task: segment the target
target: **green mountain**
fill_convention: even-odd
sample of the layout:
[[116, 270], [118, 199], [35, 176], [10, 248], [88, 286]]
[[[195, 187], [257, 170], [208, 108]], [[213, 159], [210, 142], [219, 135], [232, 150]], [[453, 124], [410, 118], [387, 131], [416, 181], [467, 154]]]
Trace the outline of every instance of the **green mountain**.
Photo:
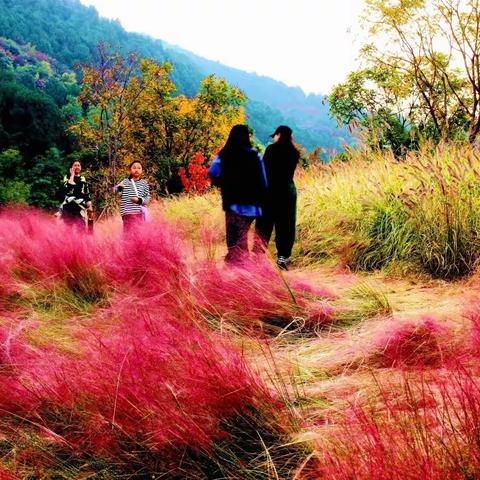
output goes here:
[[350, 143], [350, 136], [346, 130], [337, 128], [337, 124], [330, 116], [326, 96], [316, 95], [306, 95], [299, 87], [290, 87], [283, 83], [274, 79], [226, 66], [218, 62], [207, 60], [178, 47], [163, 43], [167, 53], [171, 51], [181, 53], [193, 63], [205, 75], [211, 73], [223, 78], [246, 93], [250, 101], [247, 105], [247, 112], [253, 124], [257, 124], [256, 130], [262, 140], [272, 132], [258, 123], [266, 123], [270, 125], [269, 116], [275, 119], [274, 123], [285, 123], [298, 126], [296, 138], [301, 144], [310, 149], [316, 146], [339, 148], [345, 143]]
[[249, 98], [246, 107], [248, 119], [261, 143], [267, 143], [270, 134], [278, 124], [288, 124], [294, 129], [296, 141], [310, 150], [317, 146], [340, 149], [349, 138], [345, 130], [339, 130], [329, 115], [323, 97], [304, 94], [301, 89], [289, 87], [278, 81], [224, 66], [218, 63], [206, 60], [191, 53], [142, 34], [126, 32], [119, 22], [105, 19], [99, 16], [95, 8], [82, 5], [79, 0], [0, 0], [0, 36], [13, 40], [19, 44], [29, 44], [67, 68], [72, 68], [78, 63], [89, 63], [94, 59], [97, 43], [103, 42], [124, 53], [133, 51], [141, 55], [161, 61], [170, 61], [174, 66], [172, 78], [182, 94], [195, 95], [202, 78], [211, 73], [221, 76], [244, 91]]

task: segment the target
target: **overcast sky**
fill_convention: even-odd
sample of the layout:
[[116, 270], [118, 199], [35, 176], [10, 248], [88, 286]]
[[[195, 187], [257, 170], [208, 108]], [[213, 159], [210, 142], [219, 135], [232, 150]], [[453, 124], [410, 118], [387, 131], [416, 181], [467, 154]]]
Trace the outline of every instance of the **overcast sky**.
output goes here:
[[182, 47], [211, 60], [217, 60], [226, 65], [272, 77], [292, 86], [299, 86], [307, 93], [328, 93], [333, 85], [342, 81], [354, 67], [360, 44], [358, 20], [363, 0], [112, 0], [80, 0], [87, 5], [94, 5], [102, 16], [119, 20], [128, 31], [140, 32]]

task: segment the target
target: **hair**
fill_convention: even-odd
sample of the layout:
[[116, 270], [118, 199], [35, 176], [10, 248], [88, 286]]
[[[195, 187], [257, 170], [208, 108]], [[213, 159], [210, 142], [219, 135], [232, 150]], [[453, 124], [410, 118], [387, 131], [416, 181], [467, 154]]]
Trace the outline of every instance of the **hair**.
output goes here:
[[[128, 169], [130, 170], [134, 164], [139, 163], [142, 168], [143, 171], [143, 166], [142, 162], [138, 160], [135, 160], [133, 161], [129, 164]], [[132, 177], [131, 173], [128, 177], [128, 178], [130, 181]]]
[[282, 149], [287, 150], [293, 151], [300, 155], [300, 153], [297, 148], [293, 142], [293, 137], [292, 133], [288, 134], [284, 131], [280, 132], [280, 136], [276, 143], [277, 147]]
[[227, 140], [224, 146], [219, 153], [219, 156], [223, 158], [236, 153], [252, 148], [250, 137], [250, 131], [247, 125], [239, 124], [232, 127]]

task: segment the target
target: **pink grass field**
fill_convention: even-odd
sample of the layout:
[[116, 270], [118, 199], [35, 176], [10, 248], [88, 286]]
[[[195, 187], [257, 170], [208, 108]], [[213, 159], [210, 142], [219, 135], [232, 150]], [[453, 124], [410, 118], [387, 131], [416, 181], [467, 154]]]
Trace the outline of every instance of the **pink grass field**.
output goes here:
[[[267, 258], [257, 257], [242, 267], [226, 268], [220, 259], [197, 259], [171, 225], [160, 218], [124, 238], [114, 220], [103, 221], [94, 235], [80, 235], [40, 212], [13, 210], [0, 214], [0, 479], [45, 478], [87, 478], [102, 474], [104, 478], [163, 478], [432, 479], [474, 479], [480, 476], [480, 390], [478, 360], [480, 356], [479, 309], [467, 304], [461, 327], [430, 313], [400, 320], [390, 314], [358, 327], [336, 327], [336, 316], [342, 309], [342, 297], [333, 288], [309, 280], [309, 272], [279, 272]], [[285, 351], [307, 347], [327, 352], [308, 361], [323, 372], [321, 397], [311, 389], [308, 408], [299, 408], [298, 392], [292, 384], [291, 369], [282, 359]], [[266, 344], [275, 362], [275, 371], [261, 371], [249, 363], [258, 352], [254, 344]], [[309, 440], [295, 443], [294, 439], [307, 433]], [[327, 398], [328, 404], [314, 403], [320, 398]]]
[[[231, 420], [253, 411], [275, 418], [282, 409], [281, 400], [251, 371], [232, 337], [220, 331], [222, 322], [235, 322], [242, 318], [242, 329], [261, 332], [260, 323], [265, 318], [278, 315], [288, 324], [289, 317], [317, 301], [319, 292], [289, 289], [275, 270], [264, 262], [254, 268], [229, 270], [212, 262], [194, 264], [181, 240], [164, 221], [146, 225], [130, 236], [97, 234], [93, 236], [79, 234], [37, 212], [11, 210], [0, 217], [0, 260], [2, 281], [1, 330], [0, 430], [7, 438], [21, 431], [34, 435], [40, 444], [54, 444], [73, 457], [101, 457], [105, 462], [144, 463], [147, 456], [153, 471], [181, 472], [182, 459], [188, 450], [193, 456], [212, 451], [214, 445], [231, 436], [224, 426]], [[13, 473], [47, 471], [52, 461], [37, 452], [29, 465], [28, 455], [7, 456], [4, 467]], [[68, 314], [61, 318], [50, 312], [57, 301], [67, 303]], [[56, 343], [55, 333], [46, 336], [50, 328], [62, 330], [62, 345]], [[70, 338], [71, 348], [65, 349], [65, 338]], [[280, 433], [286, 425], [278, 425]]]

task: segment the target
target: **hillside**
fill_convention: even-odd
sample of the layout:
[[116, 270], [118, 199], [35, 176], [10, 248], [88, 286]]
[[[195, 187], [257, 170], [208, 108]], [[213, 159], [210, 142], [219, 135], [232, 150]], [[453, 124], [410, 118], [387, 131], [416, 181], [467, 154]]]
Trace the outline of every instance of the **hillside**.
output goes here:
[[261, 142], [268, 143], [268, 136], [280, 122], [290, 124], [297, 132], [297, 141], [310, 150], [318, 146], [341, 149], [347, 132], [337, 131], [336, 124], [330, 119], [320, 97], [305, 96], [301, 90], [288, 87], [277, 81], [222, 66], [195, 56], [185, 51], [167, 46], [164, 42], [139, 34], [126, 32], [118, 22], [100, 18], [95, 8], [83, 6], [78, 0], [0, 0], [0, 35], [22, 44], [29, 43], [46, 54], [71, 68], [78, 62], [87, 63], [92, 61], [97, 43], [104, 42], [123, 52], [135, 51], [141, 55], [161, 61], [171, 61], [175, 66], [172, 77], [180, 92], [190, 96], [197, 91], [201, 78], [210, 73], [221, 75], [244, 90], [251, 99], [247, 104], [249, 119]]
[[[326, 148], [339, 148], [350, 141], [350, 136], [346, 130], [337, 128], [336, 122], [330, 117], [326, 96], [316, 95], [307, 95], [299, 88], [289, 87], [283, 83], [276, 80], [223, 65], [221, 63], [208, 60], [178, 47], [163, 44], [167, 52], [180, 52], [205, 74], [212, 73], [223, 78], [246, 93], [250, 101], [247, 105], [247, 112], [259, 134], [259, 138], [264, 142], [269, 134], [265, 131], [264, 125], [270, 123], [267, 116], [276, 117], [277, 122], [297, 125], [298, 131], [296, 135], [296, 141], [309, 148], [314, 145], [320, 145]], [[264, 115], [266, 106], [270, 107], [269, 115]], [[276, 111], [281, 112], [282, 118]]]

